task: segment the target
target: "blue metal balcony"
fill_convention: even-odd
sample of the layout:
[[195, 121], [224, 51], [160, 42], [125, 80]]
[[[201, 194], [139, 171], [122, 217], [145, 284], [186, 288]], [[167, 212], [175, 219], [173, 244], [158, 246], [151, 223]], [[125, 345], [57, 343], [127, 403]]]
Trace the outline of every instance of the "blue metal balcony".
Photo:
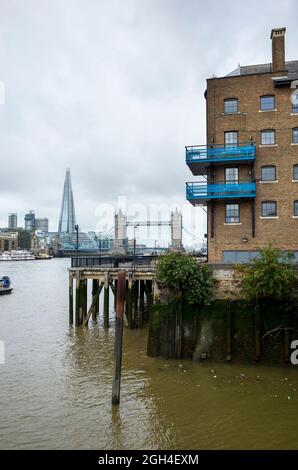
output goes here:
[[254, 161], [256, 157], [256, 148], [254, 143], [245, 143], [244, 144], [232, 145], [216, 145], [214, 144], [206, 146], [186, 146], [186, 163], [194, 175], [203, 174], [207, 173], [207, 169], [210, 165], [219, 164], [232, 163], [245, 164]]
[[225, 200], [248, 199], [256, 198], [256, 183], [251, 181], [230, 183], [221, 182], [209, 183], [202, 181], [203, 182], [186, 183], [186, 199], [194, 205], [200, 204], [204, 204], [212, 200]]

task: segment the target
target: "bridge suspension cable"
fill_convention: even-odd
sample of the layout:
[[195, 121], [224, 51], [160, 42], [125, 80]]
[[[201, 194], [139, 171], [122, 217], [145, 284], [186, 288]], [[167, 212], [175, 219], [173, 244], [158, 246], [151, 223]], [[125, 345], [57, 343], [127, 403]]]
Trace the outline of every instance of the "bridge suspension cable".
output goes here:
[[198, 241], [202, 242], [202, 238], [196, 235], [187, 229], [183, 226], [182, 229], [183, 230], [194, 239], [196, 239]]

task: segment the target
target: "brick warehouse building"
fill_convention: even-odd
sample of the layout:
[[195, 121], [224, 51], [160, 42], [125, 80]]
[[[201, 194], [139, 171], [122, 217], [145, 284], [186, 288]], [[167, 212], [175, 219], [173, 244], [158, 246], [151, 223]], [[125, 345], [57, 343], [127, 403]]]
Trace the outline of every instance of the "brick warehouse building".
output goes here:
[[200, 176], [195, 183], [186, 183], [186, 197], [194, 205], [207, 205], [208, 227], [208, 261], [218, 263], [245, 262], [255, 256], [259, 249], [267, 245], [269, 241], [284, 249], [294, 251], [298, 262], [298, 61], [285, 62], [285, 28], [272, 29], [272, 63], [239, 67], [225, 77], [207, 79], [207, 89], [205, 94], [207, 106], [207, 146], [196, 146], [186, 147], [186, 162], [193, 174]]

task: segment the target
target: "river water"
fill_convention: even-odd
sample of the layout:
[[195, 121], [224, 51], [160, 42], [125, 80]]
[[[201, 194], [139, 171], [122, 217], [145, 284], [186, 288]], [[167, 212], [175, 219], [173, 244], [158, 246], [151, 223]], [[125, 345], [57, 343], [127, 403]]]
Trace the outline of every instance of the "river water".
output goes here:
[[7, 274], [11, 277], [14, 288], [12, 295], [0, 297], [0, 339], [5, 345], [5, 364], [0, 365], [0, 449], [185, 449], [298, 449], [297, 431], [298, 405], [298, 369], [220, 364], [195, 364], [190, 361], [178, 361], [146, 357], [147, 330], [125, 330], [121, 398], [120, 409], [111, 407], [111, 395], [114, 337], [114, 312], [111, 327], [107, 332], [103, 328], [101, 315], [98, 323], [76, 330], [68, 325], [68, 259], [54, 259], [50, 261], [4, 262], [0, 264], [0, 275]]

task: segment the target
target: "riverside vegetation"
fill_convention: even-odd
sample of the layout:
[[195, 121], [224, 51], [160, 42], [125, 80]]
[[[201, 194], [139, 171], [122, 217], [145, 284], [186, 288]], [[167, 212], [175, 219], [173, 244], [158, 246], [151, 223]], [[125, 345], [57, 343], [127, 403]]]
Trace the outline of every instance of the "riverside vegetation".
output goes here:
[[240, 279], [240, 294], [236, 300], [228, 299], [214, 300], [216, 285], [211, 268], [207, 265], [197, 263], [193, 257], [180, 253], [169, 253], [160, 258], [157, 269], [157, 280], [160, 290], [159, 298], [152, 307], [150, 318], [148, 348], [148, 355], [216, 361], [233, 360], [244, 362], [261, 361], [268, 363], [290, 363], [290, 342], [298, 335], [297, 294], [297, 274], [292, 253], [288, 253], [269, 244], [266, 248], [260, 251], [259, 257], [254, 259], [247, 265], [234, 266], [235, 273]]

